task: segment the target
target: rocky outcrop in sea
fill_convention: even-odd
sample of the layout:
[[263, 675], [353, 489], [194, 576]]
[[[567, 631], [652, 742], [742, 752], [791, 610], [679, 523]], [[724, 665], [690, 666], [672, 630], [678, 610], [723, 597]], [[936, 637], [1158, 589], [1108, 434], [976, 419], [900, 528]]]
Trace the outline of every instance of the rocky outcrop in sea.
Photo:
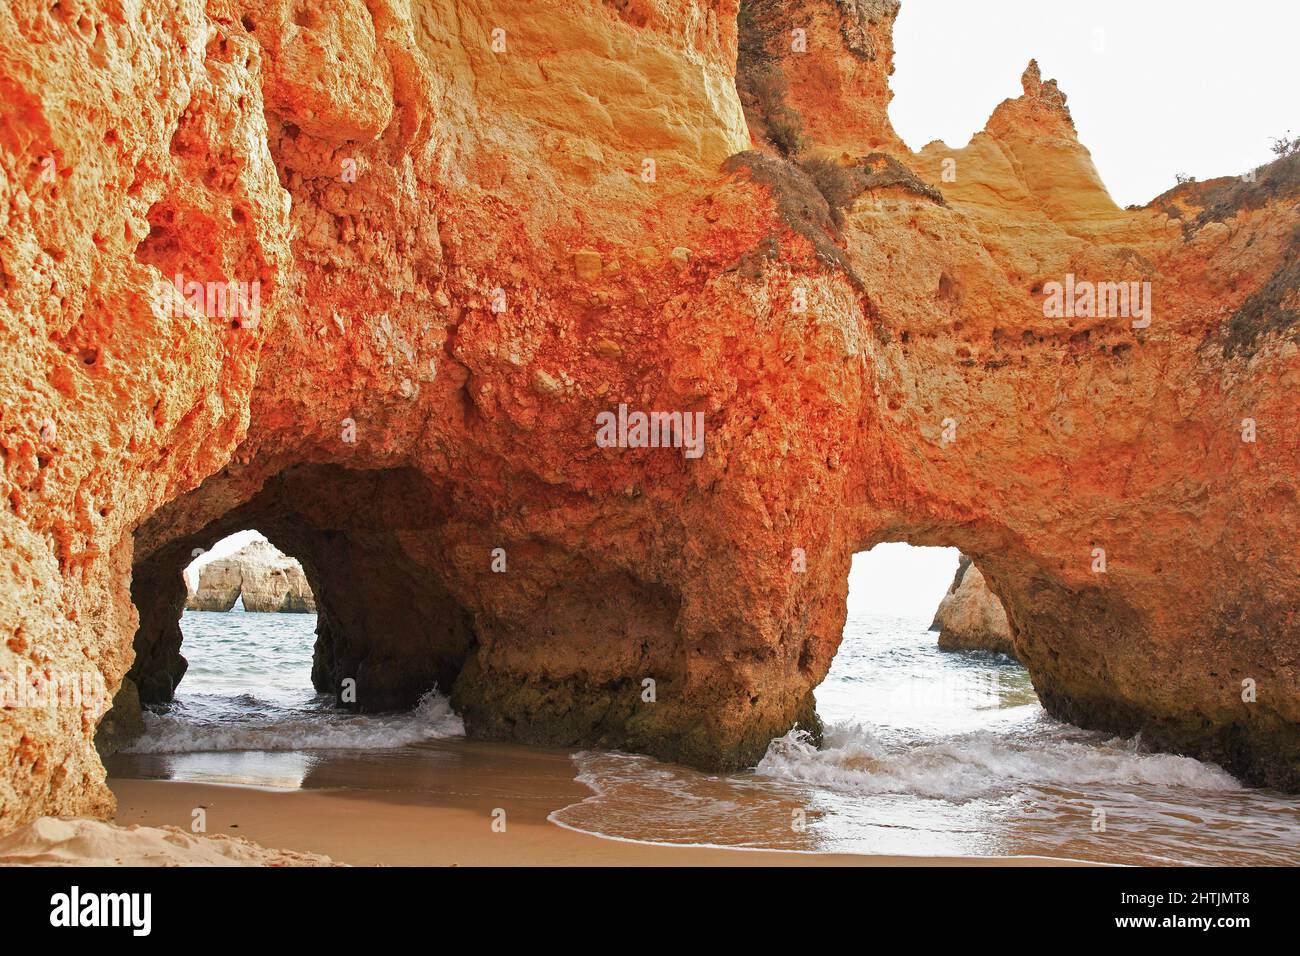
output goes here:
[[1016, 657], [1006, 612], [997, 596], [989, 589], [982, 573], [966, 555], [962, 555], [953, 581], [938, 608], [930, 630], [939, 631], [938, 646], [946, 650], [988, 650]]
[[200, 568], [197, 590], [186, 597], [186, 610], [230, 611], [242, 596], [245, 611], [303, 613], [316, 613], [314, 596], [301, 566], [297, 561], [283, 554], [267, 541], [255, 541], [226, 558], [217, 559]]

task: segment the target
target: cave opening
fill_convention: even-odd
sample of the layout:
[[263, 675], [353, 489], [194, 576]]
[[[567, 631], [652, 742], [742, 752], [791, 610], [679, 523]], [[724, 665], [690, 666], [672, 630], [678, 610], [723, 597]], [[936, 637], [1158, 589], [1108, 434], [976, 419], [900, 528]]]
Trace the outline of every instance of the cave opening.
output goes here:
[[[220, 698], [232, 703], [226, 717], [273, 715], [296, 700], [300, 709], [371, 714], [412, 711], [432, 690], [448, 694], [477, 643], [472, 618], [446, 584], [442, 569], [445, 523], [441, 497], [417, 471], [403, 468], [360, 470], [331, 465], [300, 465], [281, 471], [229, 505], [235, 492], [227, 475], [219, 475], [158, 511], [138, 529], [130, 592], [140, 618], [134, 641], [135, 658], [98, 738], [105, 757], [144, 735], [143, 709], [167, 714], [178, 697], [193, 711], [196, 692], [207, 703], [191, 716], [210, 717]], [[204, 657], [201, 669], [192, 672], [182, 646]], [[189, 673], [191, 692], [182, 691]]]
[[187, 669], [173, 690], [175, 704], [180, 704], [193, 716], [205, 715], [220, 720], [241, 713], [256, 714], [271, 710], [288, 711], [331, 707], [335, 701], [331, 687], [316, 687], [312, 675], [317, 637], [316, 600], [300, 563], [282, 552], [258, 531], [249, 528], [226, 537], [209, 550], [200, 552], [183, 572], [187, 593], [180, 625]]
[[910, 734], [956, 733], [999, 725], [1012, 713], [1024, 719], [1039, 703], [1028, 673], [1016, 658], [1006, 613], [975, 563], [958, 549], [888, 542], [854, 555], [848, 582], [847, 612], [842, 640], [827, 676], [816, 692], [819, 716], [830, 726], [851, 721], [864, 722], [887, 733]]

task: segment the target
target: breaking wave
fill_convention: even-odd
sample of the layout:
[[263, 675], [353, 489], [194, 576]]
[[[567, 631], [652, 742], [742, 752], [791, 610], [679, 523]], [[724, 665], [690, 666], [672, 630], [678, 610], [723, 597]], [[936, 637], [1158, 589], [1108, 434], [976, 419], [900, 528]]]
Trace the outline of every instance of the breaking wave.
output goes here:
[[1141, 752], [1139, 742], [1109, 739], [1061, 724], [1019, 736], [984, 730], [938, 740], [918, 740], [904, 747], [897, 742], [887, 743], [872, 726], [850, 721], [826, 729], [820, 749], [800, 730], [774, 740], [757, 768], [757, 774], [778, 780], [812, 784], [858, 794], [909, 794], [921, 797], [958, 801], [987, 797], [1019, 784], [1062, 787], [1152, 785], [1215, 791], [1241, 790], [1241, 784], [1217, 766], [1173, 754]]
[[164, 714], [144, 713], [146, 733], [124, 751], [128, 753], [182, 753], [235, 751], [288, 751], [326, 749], [355, 750], [390, 749], [430, 740], [464, 735], [464, 723], [451, 709], [448, 699], [434, 690], [425, 694], [411, 711], [399, 714], [363, 715], [324, 713], [309, 714], [273, 706], [257, 706], [257, 700], [247, 697], [239, 702], [245, 706], [238, 715], [220, 720], [189, 717], [181, 707]]

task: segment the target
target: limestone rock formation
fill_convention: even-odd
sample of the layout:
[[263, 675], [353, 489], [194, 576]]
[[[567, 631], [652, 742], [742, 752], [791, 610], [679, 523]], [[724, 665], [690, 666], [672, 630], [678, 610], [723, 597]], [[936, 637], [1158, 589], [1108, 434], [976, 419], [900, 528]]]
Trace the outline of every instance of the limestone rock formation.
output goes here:
[[131, 679], [125, 677], [113, 698], [111, 708], [99, 722], [94, 741], [96, 749], [102, 759], [110, 756], [144, 733], [145, 727], [141, 702], [138, 689]]
[[213, 611], [229, 611], [242, 596], [245, 611], [270, 612], [315, 613], [316, 607], [312, 592], [301, 566], [297, 561], [282, 554], [266, 541], [259, 540], [249, 543], [228, 557], [216, 559], [201, 567], [197, 588], [186, 600], [186, 609]]
[[190, 610], [227, 612], [231, 610], [239, 599], [243, 582], [244, 568], [240, 562], [231, 558], [213, 560], [200, 569], [196, 589], [186, 597], [185, 608]]
[[[1140, 209], [1116, 209], [1076, 137], [1063, 94], [1034, 68], [968, 147], [907, 151], [887, 123], [892, 0], [592, 0], [371, 2], [15, 0], [0, 7], [0, 543], [0, 667], [100, 672], [113, 690], [129, 672], [145, 702], [170, 694], [185, 672], [178, 624], [190, 551], [252, 525], [301, 562], [321, 608], [316, 679], [331, 690], [353, 677], [360, 707], [403, 706], [433, 683], [450, 690], [471, 734], [568, 745], [615, 745], [714, 768], [746, 766], [796, 722], [814, 726], [813, 695], [841, 640], [850, 556], [886, 539], [957, 547], [974, 558], [1003, 601], [1020, 656], [1048, 710], [1066, 719], [1217, 761], [1253, 781], [1300, 788], [1300, 552], [1300, 435], [1295, 427], [1300, 380], [1300, 156], [1281, 160], [1254, 176], [1187, 185]], [[92, 742], [97, 714], [9, 710], [0, 724], [0, 830], [44, 814], [107, 814], [112, 804]], [[705, 416], [704, 455], [687, 458], [665, 419], [597, 445], [595, 416], [620, 409]], [[1047, 309], [1048, 291], [1074, 279], [1103, 284], [1104, 309]], [[1119, 283], [1150, 283], [1151, 321], [1119, 308]], [[811, 30], [805, 52], [791, 50], [792, 28]]]
[[969, 557], [962, 555], [952, 584], [939, 605], [930, 630], [939, 631], [938, 646], [946, 650], [987, 650], [1015, 657], [1015, 650], [1006, 613], [999, 599], [990, 591], [980, 570], [974, 566]]

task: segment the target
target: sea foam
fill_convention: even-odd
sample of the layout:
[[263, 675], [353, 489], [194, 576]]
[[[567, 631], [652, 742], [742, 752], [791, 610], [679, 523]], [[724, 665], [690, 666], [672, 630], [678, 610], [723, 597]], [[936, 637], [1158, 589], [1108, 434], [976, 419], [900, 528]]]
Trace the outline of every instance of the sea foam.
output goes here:
[[406, 713], [374, 715], [326, 714], [280, 719], [272, 718], [198, 722], [184, 717], [145, 712], [146, 733], [124, 751], [130, 753], [176, 753], [238, 751], [289, 751], [323, 749], [359, 750], [364, 749], [393, 749], [426, 740], [463, 736], [464, 723], [451, 709], [448, 699], [434, 690], [422, 697], [415, 708]]
[[1216, 791], [1239, 790], [1242, 786], [1221, 768], [1190, 758], [1168, 754], [1140, 752], [1135, 741], [1110, 740], [1065, 726], [1021, 736], [983, 730], [939, 740], [886, 743], [871, 725], [849, 722], [827, 727], [820, 750], [801, 730], [774, 740], [756, 769], [760, 776], [863, 794], [908, 794], [920, 797], [961, 801], [989, 796], [1020, 784], [1072, 787], [1104, 785], [1159, 785]]

